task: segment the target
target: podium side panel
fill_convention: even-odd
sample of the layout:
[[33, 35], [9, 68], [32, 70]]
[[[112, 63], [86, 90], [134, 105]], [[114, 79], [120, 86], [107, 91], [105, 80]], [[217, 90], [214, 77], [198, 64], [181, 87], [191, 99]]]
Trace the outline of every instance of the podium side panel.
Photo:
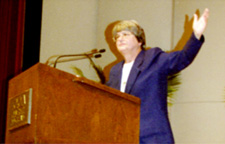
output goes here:
[[[14, 78], [9, 81], [8, 97], [7, 114], [6, 136], [5, 141], [7, 143], [17, 143], [28, 142], [33, 143], [35, 140], [35, 131], [36, 127], [35, 122], [36, 124], [35, 115], [36, 111], [35, 109], [35, 105], [37, 101], [38, 95], [38, 85], [39, 81], [38, 74], [37, 68], [38, 70], [38, 65], [37, 65], [34, 67], [26, 71]], [[11, 118], [9, 108], [9, 103], [12, 98], [16, 97], [29, 89], [32, 88], [32, 94], [31, 113], [31, 119], [30, 123], [32, 124], [29, 124], [9, 130], [10, 129], [9, 124], [12, 119]]]

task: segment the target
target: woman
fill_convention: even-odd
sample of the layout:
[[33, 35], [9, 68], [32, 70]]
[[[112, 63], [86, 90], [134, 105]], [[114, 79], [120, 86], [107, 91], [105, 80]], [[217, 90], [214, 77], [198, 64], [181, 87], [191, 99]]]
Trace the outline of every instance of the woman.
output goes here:
[[152, 48], [148, 50], [145, 49], [146, 44], [144, 31], [136, 21], [122, 21], [115, 25], [113, 29], [113, 37], [117, 48], [125, 60], [113, 66], [110, 72], [109, 80], [106, 85], [132, 95], [139, 97], [141, 100], [140, 132], [140, 143], [174, 143], [174, 140], [168, 117], [167, 106], [167, 77], [184, 69], [193, 61], [204, 41], [204, 37], [202, 35], [206, 27], [209, 14], [209, 10], [206, 8], [203, 14], [198, 20], [197, 14], [194, 15], [193, 28], [193, 32], [190, 38], [184, 47], [183, 50], [171, 53], [165, 53], [159, 48]]

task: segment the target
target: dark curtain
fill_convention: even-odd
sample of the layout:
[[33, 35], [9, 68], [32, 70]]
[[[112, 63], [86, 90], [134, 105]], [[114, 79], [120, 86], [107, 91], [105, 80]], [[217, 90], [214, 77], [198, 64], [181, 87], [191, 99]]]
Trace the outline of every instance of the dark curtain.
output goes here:
[[41, 28], [42, 10], [42, 0], [26, 0], [26, 5], [25, 22], [24, 37], [23, 56], [23, 63], [22, 70], [24, 71], [28, 69], [34, 65], [39, 62], [40, 43], [41, 33]]
[[11, 78], [17, 75], [21, 72], [22, 72], [22, 61], [24, 30], [25, 8], [25, 0], [0, 0], [0, 143], [4, 142], [5, 135], [6, 115], [7, 100], [8, 82]]

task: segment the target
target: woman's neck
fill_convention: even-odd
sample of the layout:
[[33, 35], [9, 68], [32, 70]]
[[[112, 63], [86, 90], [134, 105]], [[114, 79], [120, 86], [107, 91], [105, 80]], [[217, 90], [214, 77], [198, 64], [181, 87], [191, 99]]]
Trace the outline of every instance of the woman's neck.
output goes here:
[[134, 52], [130, 52], [123, 55], [125, 62], [125, 63], [129, 63], [135, 60], [138, 55], [141, 51], [141, 49], [138, 49], [138, 50]]

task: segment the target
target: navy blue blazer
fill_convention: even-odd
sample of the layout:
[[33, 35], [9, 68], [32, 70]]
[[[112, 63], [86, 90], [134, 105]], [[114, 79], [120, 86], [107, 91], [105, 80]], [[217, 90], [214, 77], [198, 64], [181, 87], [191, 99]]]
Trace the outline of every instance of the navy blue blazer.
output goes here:
[[[130, 73], [125, 90], [125, 94], [126, 93], [139, 97], [141, 100], [140, 131], [140, 143], [174, 143], [174, 139], [168, 117], [167, 106], [167, 77], [180, 71], [189, 65], [193, 61], [199, 50], [204, 41], [204, 36], [199, 40], [195, 38], [193, 33], [190, 38], [182, 50], [177, 52], [167, 53], [163, 51], [159, 48], [152, 48], [148, 50], [142, 50], [136, 58]], [[123, 61], [113, 66], [110, 72], [109, 81], [105, 84], [113, 88], [120, 90], [121, 77], [124, 61]]]

